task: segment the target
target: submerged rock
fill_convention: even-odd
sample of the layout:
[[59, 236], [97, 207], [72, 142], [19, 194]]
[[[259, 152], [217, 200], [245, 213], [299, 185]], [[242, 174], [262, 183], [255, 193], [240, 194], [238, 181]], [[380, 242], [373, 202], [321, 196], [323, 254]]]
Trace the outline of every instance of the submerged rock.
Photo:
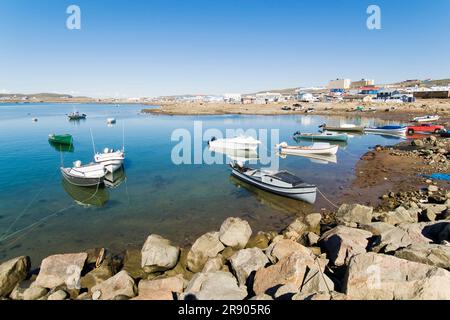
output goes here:
[[170, 241], [158, 235], [152, 234], [147, 239], [141, 251], [142, 258], [141, 259], [141, 266], [146, 272], [151, 273], [157, 271], [162, 271], [174, 268], [178, 261], [180, 250], [177, 246], [172, 246]]
[[248, 222], [239, 218], [230, 217], [223, 222], [220, 228], [219, 234], [219, 238], [222, 243], [227, 246], [238, 248], [245, 248], [251, 236], [252, 231]]
[[68, 288], [80, 289], [80, 283], [81, 273], [84, 267], [87, 257], [87, 253], [77, 253], [75, 254], [60, 254], [47, 257], [42, 261], [40, 270], [36, 280], [36, 285], [46, 288], [54, 288], [65, 284]]
[[450, 272], [440, 268], [420, 263], [413, 262], [395, 257], [382, 254], [370, 253], [363, 253], [352, 258], [347, 271], [344, 290], [347, 295], [354, 299], [363, 299], [404, 300], [417, 299], [450, 300]]
[[219, 232], [210, 232], [203, 235], [196, 240], [188, 253], [187, 258], [187, 266], [190, 271], [195, 272], [200, 272], [209, 258], [213, 258], [217, 256], [225, 247], [219, 239]]
[[22, 256], [9, 260], [5, 262], [0, 265], [0, 297], [7, 297], [14, 289], [18, 283], [24, 280], [27, 276], [30, 269], [30, 258], [26, 256]]

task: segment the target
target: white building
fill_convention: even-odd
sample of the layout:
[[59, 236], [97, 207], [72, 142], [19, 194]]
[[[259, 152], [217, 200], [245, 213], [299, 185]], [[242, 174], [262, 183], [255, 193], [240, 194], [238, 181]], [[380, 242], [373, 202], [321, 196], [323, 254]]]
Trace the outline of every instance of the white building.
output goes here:
[[240, 103], [242, 98], [242, 95], [239, 93], [227, 93], [223, 95], [223, 100], [228, 103]]
[[331, 80], [328, 84], [327, 88], [331, 90], [334, 89], [349, 89], [351, 85], [351, 80], [349, 79], [338, 79], [334, 80]]
[[265, 93], [260, 93], [256, 94], [256, 101], [259, 101], [259, 103], [264, 103], [262, 102], [268, 103], [277, 102], [281, 100], [282, 100], [282, 94], [280, 93], [275, 93], [267, 92]]
[[309, 93], [298, 93], [297, 98], [298, 101], [305, 102], [315, 102], [319, 100], [318, 98], [313, 96], [313, 94]]

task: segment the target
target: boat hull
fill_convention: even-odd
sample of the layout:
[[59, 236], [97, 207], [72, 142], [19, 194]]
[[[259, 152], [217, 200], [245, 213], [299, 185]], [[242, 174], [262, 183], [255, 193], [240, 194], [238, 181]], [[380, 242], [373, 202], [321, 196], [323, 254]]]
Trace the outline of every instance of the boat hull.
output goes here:
[[318, 149], [310, 149], [290, 148], [280, 148], [280, 152], [284, 154], [297, 155], [315, 155], [313, 154], [320, 155], [335, 155], [337, 152], [339, 147], [336, 145], [337, 146], [332, 146], [328, 148]]
[[364, 132], [369, 133], [388, 134], [395, 135], [405, 135], [407, 130], [406, 128], [398, 129], [384, 129], [370, 128], [366, 128], [364, 131]]
[[55, 136], [50, 135], [48, 139], [49, 142], [54, 144], [69, 145], [73, 145], [73, 139], [71, 135], [53, 135]]
[[89, 178], [85, 177], [78, 177], [70, 174], [69, 172], [70, 168], [61, 168], [61, 172], [64, 179], [68, 182], [76, 186], [84, 187], [88, 187], [95, 186], [103, 184], [104, 180], [104, 176], [102, 177]]
[[286, 188], [269, 185], [251, 178], [248, 176], [232, 168], [232, 175], [239, 179], [266, 191], [274, 193], [283, 196], [303, 201], [312, 204], [314, 204], [316, 200], [316, 196], [317, 188], [314, 186], [303, 187], [291, 188]]
[[298, 139], [313, 140], [333, 141], [339, 141], [346, 142], [348, 138], [347, 135], [328, 136], [316, 135], [298, 135], [297, 137]]
[[209, 144], [210, 147], [216, 149], [238, 150], [245, 150], [254, 151], [258, 148], [258, 144], [247, 144], [231, 142], [214, 141], [210, 141]]
[[363, 132], [364, 128], [362, 127], [338, 127], [328, 126], [324, 126], [323, 129], [329, 131], [349, 132]]

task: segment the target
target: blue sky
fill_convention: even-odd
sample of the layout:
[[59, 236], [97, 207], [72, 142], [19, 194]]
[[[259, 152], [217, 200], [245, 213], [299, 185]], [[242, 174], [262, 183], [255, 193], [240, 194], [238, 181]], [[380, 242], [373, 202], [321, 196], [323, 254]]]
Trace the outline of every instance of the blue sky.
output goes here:
[[[388, 82], [414, 78], [450, 78], [450, 0], [333, 0], [327, 1], [273, 0], [148, 0], [144, 1], [104, 0], [0, 0], [0, 92], [64, 92], [78, 95], [101, 96], [153, 96], [171, 94], [218, 94], [228, 92], [246, 92], [289, 87], [324, 85], [328, 80], [340, 77], [355, 79], [373, 78], [378, 82]], [[81, 30], [67, 30], [66, 25], [66, 7], [76, 3], [81, 9]], [[371, 3], [381, 7], [382, 30], [366, 29], [367, 8]]]

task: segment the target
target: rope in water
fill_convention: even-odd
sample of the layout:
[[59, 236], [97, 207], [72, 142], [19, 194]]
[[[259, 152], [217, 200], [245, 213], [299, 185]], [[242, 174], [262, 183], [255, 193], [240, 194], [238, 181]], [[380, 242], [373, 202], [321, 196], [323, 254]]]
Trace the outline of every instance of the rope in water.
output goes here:
[[329, 203], [334, 207], [336, 208], [340, 208], [339, 207], [326, 197], [318, 187], [317, 188], [316, 186], [317, 190], [322, 197]]
[[[73, 204], [58, 210], [25, 227], [18, 230], [14, 232], [9, 234], [4, 234], [1, 239], [0, 237], [0, 242], [3, 242], [8, 240], [18, 234], [25, 231], [30, 231], [41, 223], [67, 210], [76, 206], [76, 204]], [[95, 193], [81, 202], [83, 203], [92, 199], [95, 197], [99, 190], [99, 186], [101, 185], [100, 180], [97, 184]], [[8, 245], [14, 244], [17, 240], [21, 239], [25, 234], [20, 237], [14, 240], [10, 243]], [[17, 218], [15, 222], [18, 220]]]

